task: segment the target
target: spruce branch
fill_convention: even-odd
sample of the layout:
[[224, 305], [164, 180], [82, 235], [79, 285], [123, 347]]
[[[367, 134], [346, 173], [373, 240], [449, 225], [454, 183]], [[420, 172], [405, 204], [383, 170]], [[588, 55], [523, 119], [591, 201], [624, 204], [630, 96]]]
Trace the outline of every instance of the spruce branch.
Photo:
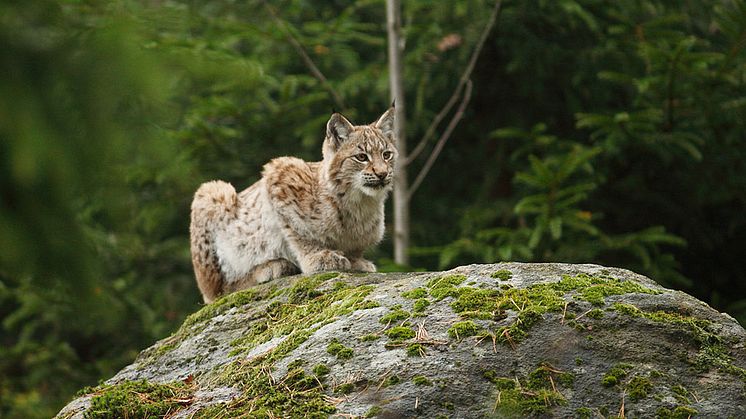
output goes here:
[[300, 56], [308, 69], [311, 73], [321, 84], [324, 89], [329, 93], [333, 100], [337, 109], [343, 111], [347, 109], [345, 102], [335, 89], [331, 85], [327, 79], [314, 62], [300, 42], [293, 34], [285, 21], [280, 18], [277, 12], [266, 0], [262, 0], [262, 3], [274, 21], [286, 37], [289, 42]]
[[501, 9], [502, 0], [497, 0], [486, 25], [480, 36], [475, 48], [465, 69], [459, 79], [459, 82], [452, 95], [427, 128], [425, 133], [419, 142], [404, 160], [402, 164], [405, 166], [408, 165], [418, 157], [434, 134], [437, 128], [456, 103], [470, 78], [478, 58], [489, 34], [495, 25]]

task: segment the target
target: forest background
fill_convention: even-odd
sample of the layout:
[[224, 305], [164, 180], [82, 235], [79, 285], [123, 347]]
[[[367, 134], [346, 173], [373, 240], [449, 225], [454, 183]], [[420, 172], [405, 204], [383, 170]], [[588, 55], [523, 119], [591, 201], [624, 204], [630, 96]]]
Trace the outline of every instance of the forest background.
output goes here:
[[[83, 386], [111, 376], [146, 347], [175, 330], [185, 316], [201, 307], [188, 252], [188, 223], [191, 195], [201, 182], [220, 177], [242, 189], [257, 180], [263, 163], [282, 154], [318, 161], [325, 123], [334, 107], [359, 124], [373, 121], [389, 104], [385, 1], [381, 0], [177, 1], [7, 0], [0, 9], [0, 418], [50, 417]], [[698, 297], [746, 324], [746, 156], [746, 7], [741, 0], [506, 0], [469, 76], [472, 95], [461, 94], [432, 137], [440, 136], [459, 106], [464, 114], [412, 200], [410, 267], [393, 264], [390, 225], [386, 240], [369, 254], [383, 270], [446, 269], [460, 264], [505, 261], [595, 263], [628, 268]], [[496, 3], [484, 0], [435, 1], [405, 0], [401, 6], [408, 139], [416, 145], [456, 89]], [[422, 168], [435, 143], [432, 139], [409, 167], [411, 178]]]

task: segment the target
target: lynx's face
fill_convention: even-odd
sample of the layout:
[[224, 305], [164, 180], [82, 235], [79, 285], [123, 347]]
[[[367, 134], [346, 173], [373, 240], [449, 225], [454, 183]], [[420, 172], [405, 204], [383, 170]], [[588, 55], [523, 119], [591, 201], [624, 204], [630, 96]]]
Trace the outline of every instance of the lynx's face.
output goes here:
[[383, 197], [393, 188], [393, 177], [397, 155], [393, 135], [393, 117], [394, 111], [392, 107], [377, 121], [372, 124], [363, 126], [353, 126], [342, 115], [334, 114], [327, 125], [327, 137], [324, 144], [324, 160], [326, 164], [330, 179], [342, 189], [354, 188], [369, 196], [376, 197]]

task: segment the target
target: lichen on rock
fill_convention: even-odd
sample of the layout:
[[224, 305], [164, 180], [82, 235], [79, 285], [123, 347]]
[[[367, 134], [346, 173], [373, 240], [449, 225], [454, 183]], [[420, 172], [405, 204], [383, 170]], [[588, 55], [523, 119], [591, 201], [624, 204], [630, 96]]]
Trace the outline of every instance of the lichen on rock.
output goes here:
[[628, 271], [592, 265], [500, 263], [496, 265], [470, 265], [446, 272], [355, 275], [337, 272], [284, 278], [221, 298], [189, 317], [177, 332], [142, 352], [135, 362], [99, 387], [89, 388], [60, 412], [59, 417], [133, 417], [139, 414], [132, 400], [147, 400], [148, 417], [325, 417], [336, 414], [340, 417], [476, 417], [489, 416], [594, 417], [616, 415], [669, 418], [746, 416], [746, 331], [730, 317], [685, 294], [660, 287], [651, 280]]

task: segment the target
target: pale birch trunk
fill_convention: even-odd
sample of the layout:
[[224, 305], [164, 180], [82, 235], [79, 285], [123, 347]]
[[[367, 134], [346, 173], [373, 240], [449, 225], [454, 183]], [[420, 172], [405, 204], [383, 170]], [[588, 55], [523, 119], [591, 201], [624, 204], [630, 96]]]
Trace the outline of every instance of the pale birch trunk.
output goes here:
[[400, 0], [386, 0], [387, 18], [389, 69], [389, 82], [392, 101], [395, 101], [395, 132], [398, 139], [397, 147], [399, 152], [397, 173], [395, 177], [395, 184], [393, 194], [394, 216], [394, 259], [397, 264], [408, 265], [409, 261], [408, 251], [410, 235], [409, 212], [409, 191], [407, 173], [407, 153], [405, 129], [406, 124], [405, 113], [405, 99], [403, 87], [403, 69], [401, 60], [403, 47], [403, 41], [401, 37], [401, 9]]

